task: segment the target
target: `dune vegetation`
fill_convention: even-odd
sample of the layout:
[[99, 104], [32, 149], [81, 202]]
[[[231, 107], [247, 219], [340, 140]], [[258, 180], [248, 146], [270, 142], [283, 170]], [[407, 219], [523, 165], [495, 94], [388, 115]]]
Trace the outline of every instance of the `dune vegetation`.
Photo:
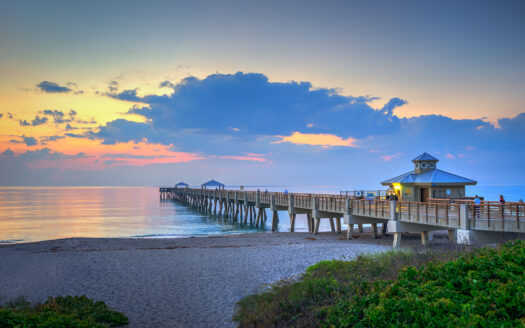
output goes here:
[[487, 247], [473, 250], [438, 252], [394, 251], [373, 255], [364, 255], [350, 261], [333, 260], [321, 262], [308, 268], [302, 276], [294, 280], [280, 282], [271, 286], [264, 293], [247, 296], [238, 302], [234, 319], [242, 327], [455, 327], [525, 327], [525, 243], [519, 239], [494, 248]]
[[18, 299], [0, 306], [0, 327], [5, 328], [31, 327], [46, 328], [63, 328], [67, 327], [82, 328], [92, 328], [115, 327], [126, 325], [129, 323], [127, 317], [121, 313], [111, 309], [103, 301], [95, 301], [90, 299], [85, 296], [67, 296], [65, 297], [49, 297], [45, 302], [34, 305], [23, 299]]

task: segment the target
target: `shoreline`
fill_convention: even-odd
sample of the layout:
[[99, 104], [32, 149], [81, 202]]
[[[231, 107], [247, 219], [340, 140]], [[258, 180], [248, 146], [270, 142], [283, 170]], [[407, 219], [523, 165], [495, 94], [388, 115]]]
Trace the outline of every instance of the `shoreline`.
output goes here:
[[[1, 276], [0, 297], [3, 302], [22, 296], [33, 302], [45, 300], [49, 296], [85, 295], [96, 300], [101, 300], [129, 317], [132, 327], [235, 327], [231, 320], [235, 304], [241, 297], [261, 291], [269, 284], [296, 276], [304, 272], [307, 267], [323, 260], [354, 258], [360, 254], [392, 250], [392, 237], [373, 239], [371, 233], [364, 233], [358, 239], [346, 240], [344, 234], [322, 233], [315, 235], [298, 232], [276, 232], [272, 233], [254, 233], [216, 236], [160, 239], [156, 238], [71, 238], [36, 242], [0, 245]], [[404, 239], [406, 247], [414, 247], [421, 243], [418, 237]], [[436, 239], [435, 245], [443, 243]]]

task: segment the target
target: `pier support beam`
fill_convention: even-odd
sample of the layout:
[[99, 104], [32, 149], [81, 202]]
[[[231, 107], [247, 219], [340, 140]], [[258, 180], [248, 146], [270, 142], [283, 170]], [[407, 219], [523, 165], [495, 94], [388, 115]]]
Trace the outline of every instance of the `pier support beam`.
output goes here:
[[377, 223], [372, 223], [371, 225], [372, 227], [373, 236], [376, 240], [378, 237], [378, 232]]
[[314, 234], [318, 235], [317, 234], [319, 233], [319, 229], [321, 220], [321, 218], [315, 218], [315, 223]]
[[294, 232], [295, 222], [296, 218], [296, 214], [292, 213], [291, 215], [290, 213], [290, 232]]
[[353, 239], [353, 236], [354, 224], [350, 224], [349, 222], [348, 227], [347, 234], [347, 238], [348, 240]]
[[393, 247], [400, 247], [401, 245], [401, 233], [397, 232], [394, 233]]
[[332, 217], [330, 217], [329, 220], [330, 224], [331, 232], [335, 232], [334, 218]]
[[448, 230], [448, 239], [451, 243], [456, 244], [457, 242], [457, 230], [453, 229], [454, 230]]
[[278, 226], [279, 220], [278, 213], [279, 212], [274, 210], [273, 212], [272, 223], [272, 232], [276, 231]]
[[308, 213], [307, 216], [308, 231], [311, 233], [314, 230], [313, 227], [312, 217], [310, 213]]
[[427, 231], [422, 231], [421, 234], [421, 241], [423, 246], [428, 246], [429, 238], [429, 232]]

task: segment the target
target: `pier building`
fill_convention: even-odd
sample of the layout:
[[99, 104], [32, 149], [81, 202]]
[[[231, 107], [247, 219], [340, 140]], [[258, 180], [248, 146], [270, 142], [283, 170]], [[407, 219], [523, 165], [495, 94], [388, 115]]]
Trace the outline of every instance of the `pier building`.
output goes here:
[[431, 199], [458, 199], [465, 198], [465, 185], [476, 185], [476, 181], [438, 169], [437, 166], [438, 159], [425, 152], [412, 160], [414, 167], [412, 171], [403, 174], [381, 182], [382, 186], [388, 186], [391, 190], [397, 194], [399, 200], [403, 201], [420, 202], [425, 202]]
[[225, 186], [225, 185], [217, 181], [212, 179], [212, 180], [206, 182], [201, 185], [201, 188], [204, 189], [216, 189], [223, 190]]

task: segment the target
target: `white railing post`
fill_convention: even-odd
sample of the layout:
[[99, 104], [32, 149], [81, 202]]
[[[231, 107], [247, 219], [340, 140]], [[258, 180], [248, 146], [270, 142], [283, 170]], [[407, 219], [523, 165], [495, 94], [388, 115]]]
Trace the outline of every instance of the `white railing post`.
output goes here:
[[469, 211], [469, 209], [468, 204], [460, 204], [459, 221], [460, 219], [460, 228], [466, 230], [470, 230]]
[[391, 220], [396, 221], [398, 218], [397, 214], [396, 216], [397, 201], [393, 200], [395, 201], [390, 201], [390, 216], [389, 220]]

